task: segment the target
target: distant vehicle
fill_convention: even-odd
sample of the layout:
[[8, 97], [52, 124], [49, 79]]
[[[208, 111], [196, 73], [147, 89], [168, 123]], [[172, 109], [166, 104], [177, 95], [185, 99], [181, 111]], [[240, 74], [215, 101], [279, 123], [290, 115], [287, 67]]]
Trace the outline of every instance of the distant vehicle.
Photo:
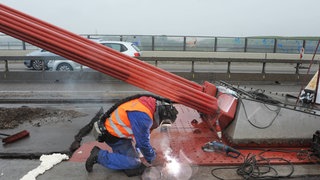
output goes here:
[[[42, 70], [43, 68], [43, 64], [42, 60], [38, 60], [26, 59], [25, 61], [24, 59], [24, 64], [27, 68], [31, 68], [37, 70]], [[34, 51], [26, 55], [27, 56], [58, 56], [50, 52], [43, 49], [39, 49], [39, 50]], [[45, 66], [48, 62], [48, 60], [45, 60], [44, 62]], [[46, 65], [45, 68], [46, 69], [48, 69]]]
[[[58, 60], [60, 59], [52, 60], [45, 60], [44, 63], [40, 60], [36, 60], [28, 59], [24, 61], [24, 65], [29, 68], [31, 68], [37, 70], [42, 70], [43, 68], [43, 63], [45, 66], [46, 71], [48, 69], [54, 71], [70, 71], [79, 70], [82, 68], [88, 68], [85, 66], [81, 66], [81, 64], [79, 64], [71, 60]], [[95, 42], [97, 42], [111, 48], [131, 57], [137, 57], [141, 56], [141, 52], [139, 48], [133, 43], [129, 42], [115, 41], [103, 41], [99, 40]], [[50, 52], [43, 49], [40, 49], [27, 54], [27, 56], [59, 56], [55, 54]]]

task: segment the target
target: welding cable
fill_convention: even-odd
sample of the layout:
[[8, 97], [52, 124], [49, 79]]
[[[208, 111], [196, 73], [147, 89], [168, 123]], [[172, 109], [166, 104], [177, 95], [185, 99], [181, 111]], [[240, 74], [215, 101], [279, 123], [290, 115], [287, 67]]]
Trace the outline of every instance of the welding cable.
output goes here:
[[261, 129], [265, 129], [271, 126], [275, 120], [278, 116], [280, 112], [281, 108], [282, 107], [279, 107], [275, 110], [270, 109], [266, 104], [263, 104], [268, 110], [276, 112], [276, 113], [275, 117], [271, 120], [269, 124], [265, 126], [260, 126], [256, 125], [251, 121], [250, 120], [248, 116], [246, 108], [242, 100], [241, 99], [240, 97], [239, 100], [244, 110], [245, 115], [247, 120], [250, 124], [256, 128]]
[[[281, 107], [277, 106], [279, 107], [275, 110], [270, 109], [264, 102], [263, 104], [268, 110], [276, 112], [276, 114], [275, 116], [267, 126], [258, 126], [256, 125], [248, 118], [247, 111], [243, 102], [239, 96], [238, 98], [241, 104], [244, 109], [244, 112], [247, 119], [250, 124], [255, 127], [259, 129], [265, 129], [271, 126], [280, 113]], [[281, 102], [274, 100], [270, 100], [270, 98], [266, 98], [269, 96], [264, 95], [266, 96], [262, 96], [265, 98], [260, 98], [258, 100], [262, 101], [264, 99], [266, 103], [267, 102], [275, 104], [279, 104]], [[249, 92], [247, 92], [247, 95], [254, 99], [258, 99], [256, 97], [256, 96]], [[257, 93], [255, 94], [260, 94], [261, 97], [261, 94], [264, 94], [262, 93]], [[218, 95], [217, 99], [219, 97]]]
[[285, 104], [281, 102], [277, 100], [276, 100], [271, 97], [264, 94], [264, 90], [260, 89], [256, 89], [255, 91], [246, 91], [239, 88], [234, 87], [234, 86], [223, 81], [219, 81], [219, 83], [228, 88], [232, 89], [234, 91], [238, 92], [239, 94], [243, 94], [253, 99], [254, 99], [265, 102], [273, 104]]
[[[240, 166], [236, 167], [221, 167], [212, 169], [211, 172], [212, 176], [213, 176], [218, 179], [222, 180], [225, 178], [220, 177], [215, 174], [216, 171], [221, 170], [225, 170], [232, 169], [236, 170], [237, 174], [243, 178], [244, 179], [256, 179], [285, 178], [289, 178], [294, 172], [294, 168], [293, 164], [289, 161], [283, 158], [266, 158], [260, 155], [257, 157], [261, 158], [258, 160], [256, 159], [256, 155], [251, 155], [253, 154], [249, 153], [244, 160], [244, 161]], [[282, 161], [286, 162], [290, 167], [290, 169], [291, 169], [289, 173], [285, 175], [279, 175], [278, 171], [271, 165], [271, 160], [275, 160]], [[275, 174], [273, 175], [267, 175], [271, 173]]]
[[[286, 106], [287, 104], [283, 102], [281, 102], [272, 98], [271, 97], [264, 94], [264, 90], [260, 89], [256, 89], [255, 91], [250, 91], [247, 93], [252, 95], [248, 97], [250, 97], [257, 100], [272, 104], [276, 104], [281, 105], [279, 104]], [[308, 108], [309, 112], [310, 113], [316, 114], [316, 111], [312, 111], [312, 110], [313, 109], [316, 110], [320, 110], [320, 108], [318, 108], [315, 106], [311, 107], [313, 108], [311, 109]], [[300, 105], [298, 106], [297, 104], [294, 106], [303, 108], [307, 108], [305, 107], [306, 106]]]
[[271, 97], [264, 94], [264, 90], [260, 89], [257, 89], [253, 91], [246, 91], [239, 88], [237, 88], [232, 85], [222, 81], [219, 81], [219, 83], [226, 87], [231, 89], [232, 90], [237, 92], [237, 93], [245, 95], [249, 97], [250, 98], [260, 101], [272, 104], [285, 104], [281, 102], [277, 100], [276, 100]]
[[296, 153], [296, 155], [297, 159], [301, 160], [305, 160], [307, 159], [311, 162], [317, 164], [319, 164], [320, 163], [320, 159], [316, 157], [317, 158], [311, 158], [314, 156], [319, 156], [318, 154], [313, 152], [312, 149], [298, 149], [300, 150], [292, 149], [285, 149], [273, 148], [269, 149], [253, 148], [242, 148], [242, 150], [261, 150], [261, 153], [260, 151], [259, 156], [267, 152], [274, 152], [291, 153]]
[[222, 86], [226, 87], [238, 93], [239, 94], [243, 94], [248, 96], [252, 98], [254, 98], [254, 96], [246, 91], [243, 90], [239, 88], [234, 87], [234, 86], [223, 81], [218, 81], [218, 83]]
[[216, 178], [220, 180], [227, 180], [224, 178], [220, 177], [214, 173], [215, 171], [222, 170], [227, 170], [231, 169], [232, 170], [237, 169], [237, 167], [217, 167], [219, 168], [215, 168], [211, 170], [211, 175]]
[[257, 89], [253, 91], [249, 91], [248, 93], [253, 94], [251, 95], [255, 98], [254, 99], [269, 103], [274, 104], [283, 104], [283, 103], [270, 97], [271, 96], [268, 96], [263, 93], [264, 91], [261, 89]]
[[90, 122], [80, 129], [78, 133], [74, 136], [74, 140], [71, 144], [69, 148], [69, 153], [67, 153], [71, 156], [81, 145], [82, 138], [90, 133], [93, 127], [93, 124], [97, 121], [98, 121], [100, 117], [103, 113], [103, 108], [101, 107], [100, 109], [90, 121]]
[[[255, 155], [250, 156], [250, 154], [248, 154], [248, 155], [244, 163], [244, 164], [237, 169], [237, 174], [241, 176], [246, 179], [251, 178], [257, 179], [276, 178], [286, 178], [290, 177], [293, 173], [294, 171], [294, 167], [293, 165], [290, 161], [283, 158], [274, 157], [272, 158], [266, 158], [260, 155], [258, 157], [261, 159], [257, 160]], [[287, 175], [278, 175], [278, 173], [276, 169], [272, 167], [271, 162], [273, 160], [283, 161], [285, 162], [290, 166], [291, 170]], [[272, 173], [272, 172], [276, 175], [267, 175], [268, 173]], [[246, 167], [250, 167], [249, 169]]]

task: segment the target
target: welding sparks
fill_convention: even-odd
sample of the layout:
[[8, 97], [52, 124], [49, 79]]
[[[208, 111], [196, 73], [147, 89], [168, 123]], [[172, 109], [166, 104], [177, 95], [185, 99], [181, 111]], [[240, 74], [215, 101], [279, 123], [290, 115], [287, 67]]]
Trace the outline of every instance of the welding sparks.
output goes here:
[[182, 151], [179, 152], [179, 156], [177, 157], [176, 157], [172, 155], [173, 153], [171, 149], [166, 149], [168, 150], [163, 153], [165, 160], [164, 167], [162, 168], [161, 177], [160, 179], [181, 180], [190, 179], [193, 173], [193, 170], [191, 166], [191, 161], [186, 157]]
[[161, 155], [159, 154], [160, 159], [164, 160], [163, 164], [159, 166], [153, 166], [147, 169], [144, 173], [141, 178], [144, 180], [159, 180], [157, 179], [166, 180], [182, 180], [191, 179], [193, 172], [198, 171], [196, 166], [191, 167], [192, 161], [184, 154], [185, 153], [181, 150], [177, 152], [171, 149], [170, 140], [170, 128], [166, 127], [165, 129], [158, 128], [157, 131], [159, 131], [157, 135], [157, 143], [158, 147], [157, 152], [161, 152]]
[[166, 163], [164, 168], [169, 175], [176, 177], [180, 174], [181, 169], [181, 165], [178, 161], [177, 159], [172, 156], [171, 155], [171, 149], [168, 150], [164, 152], [164, 156], [166, 160]]

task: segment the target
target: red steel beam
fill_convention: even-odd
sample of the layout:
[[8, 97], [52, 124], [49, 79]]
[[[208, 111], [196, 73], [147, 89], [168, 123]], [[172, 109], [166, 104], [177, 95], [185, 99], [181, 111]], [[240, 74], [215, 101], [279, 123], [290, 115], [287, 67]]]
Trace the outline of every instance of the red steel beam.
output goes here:
[[209, 95], [203, 92], [203, 86], [168, 72], [132, 57], [127, 56], [112, 49], [62, 29], [1, 4], [0, 5], [0, 31], [11, 36], [52, 52], [66, 58], [89, 67], [103, 73], [111, 76], [138, 87], [162, 96], [195, 109], [203, 113], [210, 115], [214, 115], [218, 109], [217, 101], [215, 97]]

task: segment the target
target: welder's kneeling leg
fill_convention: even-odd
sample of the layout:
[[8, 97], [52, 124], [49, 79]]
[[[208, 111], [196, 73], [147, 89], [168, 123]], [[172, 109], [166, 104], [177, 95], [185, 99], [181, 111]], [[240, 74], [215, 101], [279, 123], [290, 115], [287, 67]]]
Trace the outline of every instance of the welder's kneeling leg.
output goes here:
[[141, 164], [138, 168], [132, 169], [130, 169], [124, 170], [124, 172], [128, 177], [139, 176], [137, 175], [142, 175], [144, 171], [146, 168], [146, 166], [145, 165], [141, 163]]
[[99, 151], [100, 151], [100, 148], [96, 146], [93, 146], [95, 147], [91, 150], [90, 155], [86, 161], [85, 166], [85, 167], [87, 171], [88, 172], [92, 172], [93, 165], [96, 163], [97, 163]]

